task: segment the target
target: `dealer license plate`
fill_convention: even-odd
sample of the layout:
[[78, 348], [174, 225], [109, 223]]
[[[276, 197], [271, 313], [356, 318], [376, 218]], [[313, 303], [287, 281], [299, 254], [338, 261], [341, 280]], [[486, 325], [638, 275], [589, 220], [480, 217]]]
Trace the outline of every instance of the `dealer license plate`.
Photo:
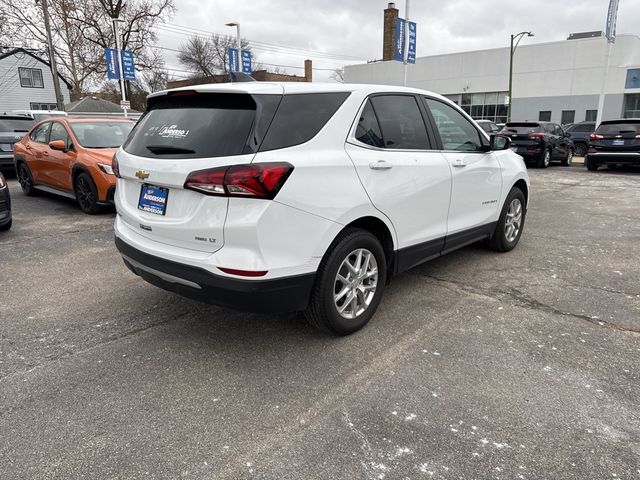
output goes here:
[[165, 215], [169, 189], [167, 188], [147, 184], [143, 184], [141, 187], [140, 197], [139, 198], [138, 209], [151, 213], [159, 215]]

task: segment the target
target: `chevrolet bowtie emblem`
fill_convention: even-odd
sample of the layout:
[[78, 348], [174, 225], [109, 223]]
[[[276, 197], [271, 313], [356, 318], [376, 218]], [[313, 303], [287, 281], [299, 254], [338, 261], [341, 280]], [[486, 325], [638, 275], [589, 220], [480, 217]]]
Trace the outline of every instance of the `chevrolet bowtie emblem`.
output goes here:
[[135, 176], [141, 180], [143, 180], [149, 177], [149, 172], [142, 170], [137, 170], [139, 171], [135, 172]]

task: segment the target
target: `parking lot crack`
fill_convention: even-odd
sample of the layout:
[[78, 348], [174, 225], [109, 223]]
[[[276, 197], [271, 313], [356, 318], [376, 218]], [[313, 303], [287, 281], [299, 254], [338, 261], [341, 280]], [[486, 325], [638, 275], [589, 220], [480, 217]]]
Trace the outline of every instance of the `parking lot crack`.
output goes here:
[[506, 297], [510, 298], [517, 306], [562, 316], [567, 316], [591, 323], [596, 326], [610, 328], [618, 331], [636, 333], [640, 333], [639, 329], [623, 327], [607, 321], [584, 314], [569, 312], [545, 303], [533, 298], [515, 287], [511, 287], [503, 289], [491, 290], [481, 288], [469, 285], [463, 282], [439, 277], [432, 275], [422, 275], [422, 277], [434, 280], [446, 287], [456, 290], [462, 290], [468, 293], [479, 295], [501, 301]]

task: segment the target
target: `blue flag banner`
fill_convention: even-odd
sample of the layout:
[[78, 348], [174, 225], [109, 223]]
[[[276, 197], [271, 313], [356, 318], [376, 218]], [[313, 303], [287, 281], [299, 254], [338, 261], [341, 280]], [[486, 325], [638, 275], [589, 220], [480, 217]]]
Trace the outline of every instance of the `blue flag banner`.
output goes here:
[[407, 58], [407, 62], [411, 64], [415, 64], [416, 60], [416, 41], [417, 27], [416, 23], [412, 22], [408, 22], [409, 30], [409, 41]]
[[397, 18], [396, 23], [395, 35], [394, 44], [394, 60], [402, 62], [404, 61], [405, 43], [406, 45], [405, 34], [405, 20], [401, 18]]
[[407, 62], [415, 65], [416, 57], [416, 43], [417, 25], [413, 22], [407, 22], [405, 19], [397, 18], [394, 45], [394, 60], [404, 62], [405, 56], [407, 28], [408, 30], [409, 42], [407, 54]]
[[237, 49], [229, 47], [228, 52], [228, 58], [229, 72], [238, 72], [239, 70], [239, 64], [238, 53]]
[[246, 50], [242, 50], [241, 54], [242, 60], [242, 72], [250, 75], [252, 72], [252, 56], [251, 52]]
[[[119, 78], [119, 69], [117, 55], [117, 50], [110, 48], [105, 48], [105, 57], [107, 69], [107, 79], [118, 80]], [[136, 80], [135, 71], [134, 53], [130, 51], [123, 50], [122, 53], [123, 77], [124, 80]]]
[[134, 53], [131, 51], [122, 50], [122, 60], [123, 76], [124, 80], [136, 80], [135, 72]]
[[107, 70], [107, 79], [119, 79], [119, 73], [116, 49], [106, 48], [105, 51], [105, 55]]

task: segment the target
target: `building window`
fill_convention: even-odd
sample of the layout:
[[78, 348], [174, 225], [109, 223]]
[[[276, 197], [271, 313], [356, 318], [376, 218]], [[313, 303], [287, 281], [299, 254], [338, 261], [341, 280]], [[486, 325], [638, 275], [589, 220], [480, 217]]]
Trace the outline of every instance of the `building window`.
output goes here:
[[31, 102], [30, 105], [30, 109], [33, 110], [57, 110], [57, 104], [55, 103], [41, 103]]
[[561, 124], [564, 125], [570, 124], [575, 122], [575, 112], [576, 111], [573, 110], [569, 111], [562, 111], [561, 116]]
[[640, 94], [626, 94], [624, 97], [624, 103], [623, 118], [635, 118], [640, 117]]
[[550, 111], [539, 111], [539, 121], [551, 121], [551, 116], [552, 112]]
[[597, 109], [595, 110], [586, 110], [585, 119], [585, 121], [590, 121], [595, 122], [597, 119], [597, 115], [598, 111]]
[[497, 123], [505, 123], [507, 117], [506, 92], [489, 92], [485, 93], [479, 93], [455, 95], [446, 95], [449, 99], [460, 98], [459, 106], [474, 119], [487, 119]]
[[43, 77], [41, 69], [19, 67], [19, 74], [21, 87], [36, 88], [44, 88]]

